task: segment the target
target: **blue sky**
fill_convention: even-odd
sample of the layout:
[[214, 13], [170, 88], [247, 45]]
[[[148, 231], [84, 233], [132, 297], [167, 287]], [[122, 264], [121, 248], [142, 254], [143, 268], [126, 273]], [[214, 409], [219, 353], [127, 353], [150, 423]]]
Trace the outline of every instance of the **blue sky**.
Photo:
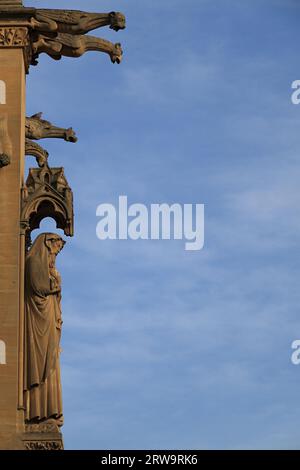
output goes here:
[[[80, 59], [63, 59], [60, 63], [41, 55], [39, 66], [31, 69], [27, 84], [27, 114], [43, 111], [46, 118], [59, 125], [75, 127], [79, 138], [77, 145], [51, 140], [42, 143], [50, 152], [51, 166], [63, 166], [75, 196], [76, 234], [68, 243], [58, 263], [63, 279], [63, 305], [64, 327], [62, 363], [65, 417], [64, 436], [66, 449], [299, 449], [300, 435], [299, 379], [300, 368], [291, 364], [291, 342], [300, 338], [299, 303], [300, 182], [299, 143], [300, 107], [291, 104], [291, 82], [300, 78], [298, 49], [300, 5], [296, 0], [199, 0], [54, 1], [28, 0], [26, 6], [83, 9], [91, 11], [122, 11], [127, 15], [128, 30], [117, 33], [104, 28], [95, 34], [123, 44], [124, 62], [114, 66], [104, 54], [89, 53]], [[99, 241], [96, 237], [96, 208], [101, 202], [115, 203], [122, 194], [127, 195], [130, 203], [204, 203], [206, 208], [205, 248], [199, 252], [186, 252], [182, 241]], [[43, 230], [53, 230], [54, 222], [41, 225]]]

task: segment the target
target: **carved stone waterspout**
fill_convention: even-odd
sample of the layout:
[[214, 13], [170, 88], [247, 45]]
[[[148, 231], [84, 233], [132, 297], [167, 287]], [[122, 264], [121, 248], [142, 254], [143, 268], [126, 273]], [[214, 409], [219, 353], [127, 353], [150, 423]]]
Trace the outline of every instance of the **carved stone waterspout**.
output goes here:
[[72, 10], [41, 9], [37, 9], [35, 15], [31, 21], [31, 25], [35, 31], [46, 33], [65, 33], [78, 35], [79, 34], [85, 34], [92, 30], [102, 27], [107, 26], [116, 31], [126, 28], [126, 23], [125, 17], [121, 12], [99, 13], [90, 13], [82, 11]]
[[30, 139], [37, 140], [45, 138], [56, 138], [63, 139], [66, 141], [73, 142], [73, 143], [77, 142], [77, 138], [75, 133], [72, 128], [65, 129], [55, 126], [50, 122], [42, 119], [42, 112], [26, 118], [26, 138]]
[[109, 55], [112, 63], [121, 63], [123, 52], [120, 42], [115, 44], [107, 40], [93, 36], [87, 35], [80, 35], [76, 36], [68, 34], [60, 33], [54, 38], [50, 38], [42, 34], [40, 35], [38, 39], [33, 45], [33, 63], [36, 64], [39, 53], [45, 53], [56, 60], [60, 60], [63, 56], [75, 58], [79, 57], [89, 51], [96, 51], [105, 53]]

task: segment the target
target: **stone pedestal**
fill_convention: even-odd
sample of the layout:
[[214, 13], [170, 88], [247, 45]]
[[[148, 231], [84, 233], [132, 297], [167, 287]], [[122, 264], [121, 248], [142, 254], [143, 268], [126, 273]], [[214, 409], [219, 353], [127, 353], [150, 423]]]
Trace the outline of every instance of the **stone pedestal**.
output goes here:
[[59, 430], [55, 423], [49, 423], [33, 424], [25, 427], [25, 432], [22, 438], [22, 445], [25, 450], [63, 450], [63, 440], [62, 435]]

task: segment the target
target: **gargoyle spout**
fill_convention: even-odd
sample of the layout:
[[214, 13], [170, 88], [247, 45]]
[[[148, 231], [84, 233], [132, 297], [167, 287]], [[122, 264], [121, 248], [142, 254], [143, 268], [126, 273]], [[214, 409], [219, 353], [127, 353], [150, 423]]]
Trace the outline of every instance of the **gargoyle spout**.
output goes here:
[[67, 129], [54, 126], [49, 127], [51, 128], [46, 128], [42, 130], [42, 135], [41, 137], [37, 137], [37, 140], [41, 138], [53, 138], [62, 139], [69, 142], [76, 143], [78, 139], [77, 138], [75, 133], [71, 127]]
[[63, 56], [75, 58], [79, 57], [85, 54], [86, 52], [91, 51], [103, 52], [109, 55], [112, 62], [120, 64], [122, 59], [123, 53], [120, 42], [115, 44], [107, 40], [93, 36], [87, 35], [79, 35], [75, 36], [70, 34], [60, 33], [54, 38], [50, 38], [40, 33], [38, 40], [33, 45], [34, 60], [36, 60], [40, 53], [46, 53], [55, 60], [60, 60]]
[[36, 140], [47, 138], [57, 138], [74, 143], [78, 141], [75, 133], [72, 128], [68, 128], [68, 129], [55, 126], [50, 122], [42, 119], [42, 113], [39, 113], [28, 118], [26, 118], [26, 138]]
[[100, 13], [91, 13], [82, 11], [72, 10], [40, 9], [37, 9], [35, 15], [31, 21], [31, 26], [35, 31], [43, 33], [64, 33], [74, 35], [78, 35], [85, 34], [95, 29], [107, 26], [116, 31], [125, 29], [126, 25], [126, 20], [124, 15], [120, 12]]

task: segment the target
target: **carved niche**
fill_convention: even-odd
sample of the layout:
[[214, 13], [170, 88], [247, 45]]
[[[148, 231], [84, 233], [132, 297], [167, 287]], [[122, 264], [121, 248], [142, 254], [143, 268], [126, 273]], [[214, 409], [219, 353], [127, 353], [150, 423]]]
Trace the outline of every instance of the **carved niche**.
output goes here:
[[30, 235], [33, 230], [40, 228], [40, 222], [45, 218], [49, 217], [55, 220], [58, 228], [63, 230], [66, 236], [73, 236], [74, 230], [73, 194], [71, 189], [64, 174], [64, 168], [60, 167], [56, 168], [51, 168], [46, 165], [41, 168], [30, 168], [28, 177], [25, 185], [22, 189], [22, 201], [21, 226], [25, 232], [27, 248], [31, 246], [31, 239]]

